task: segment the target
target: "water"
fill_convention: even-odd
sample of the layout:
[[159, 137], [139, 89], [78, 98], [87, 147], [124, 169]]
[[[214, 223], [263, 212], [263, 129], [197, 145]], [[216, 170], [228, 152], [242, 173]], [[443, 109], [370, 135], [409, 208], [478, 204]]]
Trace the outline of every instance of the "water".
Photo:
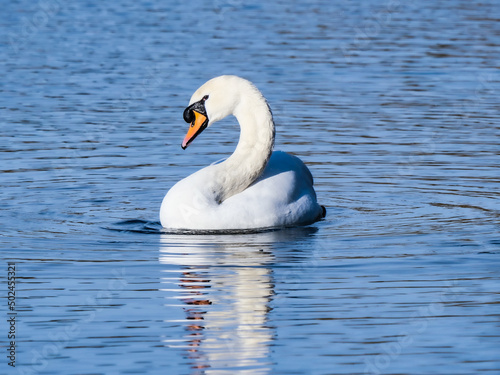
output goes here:
[[[2, 281], [7, 277], [7, 261], [15, 262], [17, 279], [16, 369], [5, 364], [7, 325], [2, 323], [2, 373], [54, 374], [500, 374], [499, 265], [500, 246], [498, 69], [500, 38], [500, 6], [496, 0], [477, 2], [454, 0], [435, 2], [386, 1], [222, 2], [167, 3], [158, 1], [123, 1], [118, 4], [94, 1], [62, 2], [5, 2], [0, 18], [1, 36], [1, 217]], [[237, 74], [252, 80], [268, 98], [277, 122], [277, 148], [297, 155], [308, 164], [315, 178], [319, 201], [329, 209], [326, 219], [310, 227], [263, 233], [188, 236], [161, 233], [157, 215], [164, 194], [177, 180], [233, 152], [239, 132], [229, 119], [204, 132], [185, 152], [179, 147], [187, 129], [181, 114], [193, 91], [208, 79], [219, 74]], [[7, 321], [7, 300], [2, 301], [2, 322]]]

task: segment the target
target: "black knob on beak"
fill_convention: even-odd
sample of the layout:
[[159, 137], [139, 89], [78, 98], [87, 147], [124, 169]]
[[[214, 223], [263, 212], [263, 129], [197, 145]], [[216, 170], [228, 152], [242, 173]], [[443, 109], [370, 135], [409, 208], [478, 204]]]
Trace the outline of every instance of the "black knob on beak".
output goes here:
[[190, 123], [194, 121], [195, 118], [194, 113], [191, 107], [191, 106], [187, 108], [186, 108], [183, 113], [183, 117], [186, 123]]

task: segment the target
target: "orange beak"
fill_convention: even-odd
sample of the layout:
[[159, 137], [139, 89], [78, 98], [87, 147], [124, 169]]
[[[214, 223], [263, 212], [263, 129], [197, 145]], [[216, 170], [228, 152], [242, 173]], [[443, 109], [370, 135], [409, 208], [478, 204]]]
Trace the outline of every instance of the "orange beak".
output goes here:
[[193, 110], [194, 115], [195, 119], [191, 122], [190, 127], [181, 145], [184, 150], [207, 126], [208, 122], [208, 118], [204, 115], [200, 113], [195, 110]]

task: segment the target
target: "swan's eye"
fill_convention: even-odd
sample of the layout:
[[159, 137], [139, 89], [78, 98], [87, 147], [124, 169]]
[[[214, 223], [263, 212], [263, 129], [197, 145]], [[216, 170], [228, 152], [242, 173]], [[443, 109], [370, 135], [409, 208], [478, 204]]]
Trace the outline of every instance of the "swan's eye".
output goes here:
[[202, 99], [202, 101], [206, 101], [209, 97], [209, 95], [205, 95]]

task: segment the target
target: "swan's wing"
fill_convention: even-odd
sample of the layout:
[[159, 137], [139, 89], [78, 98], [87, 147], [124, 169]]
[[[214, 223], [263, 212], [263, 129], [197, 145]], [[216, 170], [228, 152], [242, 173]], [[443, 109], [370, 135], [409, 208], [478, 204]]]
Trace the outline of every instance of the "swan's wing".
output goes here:
[[219, 208], [221, 212], [232, 212], [237, 213], [232, 222], [251, 222], [257, 227], [297, 224], [315, 221], [320, 214], [321, 209], [316, 200], [312, 176], [309, 170], [299, 158], [277, 150], [272, 155], [264, 172], [258, 180], [244, 191], [229, 198]]
[[287, 154], [289, 157], [293, 159], [295, 163], [294, 162], [295, 169], [299, 174], [301, 176], [309, 182], [311, 186], [314, 185], [314, 180], [312, 175], [309, 169], [302, 161], [302, 160], [297, 157], [293, 155]]
[[285, 172], [292, 172], [299, 178], [307, 185], [313, 186], [314, 182], [313, 177], [310, 171], [306, 165], [297, 157], [282, 151], [274, 151], [272, 154], [268, 164], [262, 175], [258, 180], [260, 180]]

